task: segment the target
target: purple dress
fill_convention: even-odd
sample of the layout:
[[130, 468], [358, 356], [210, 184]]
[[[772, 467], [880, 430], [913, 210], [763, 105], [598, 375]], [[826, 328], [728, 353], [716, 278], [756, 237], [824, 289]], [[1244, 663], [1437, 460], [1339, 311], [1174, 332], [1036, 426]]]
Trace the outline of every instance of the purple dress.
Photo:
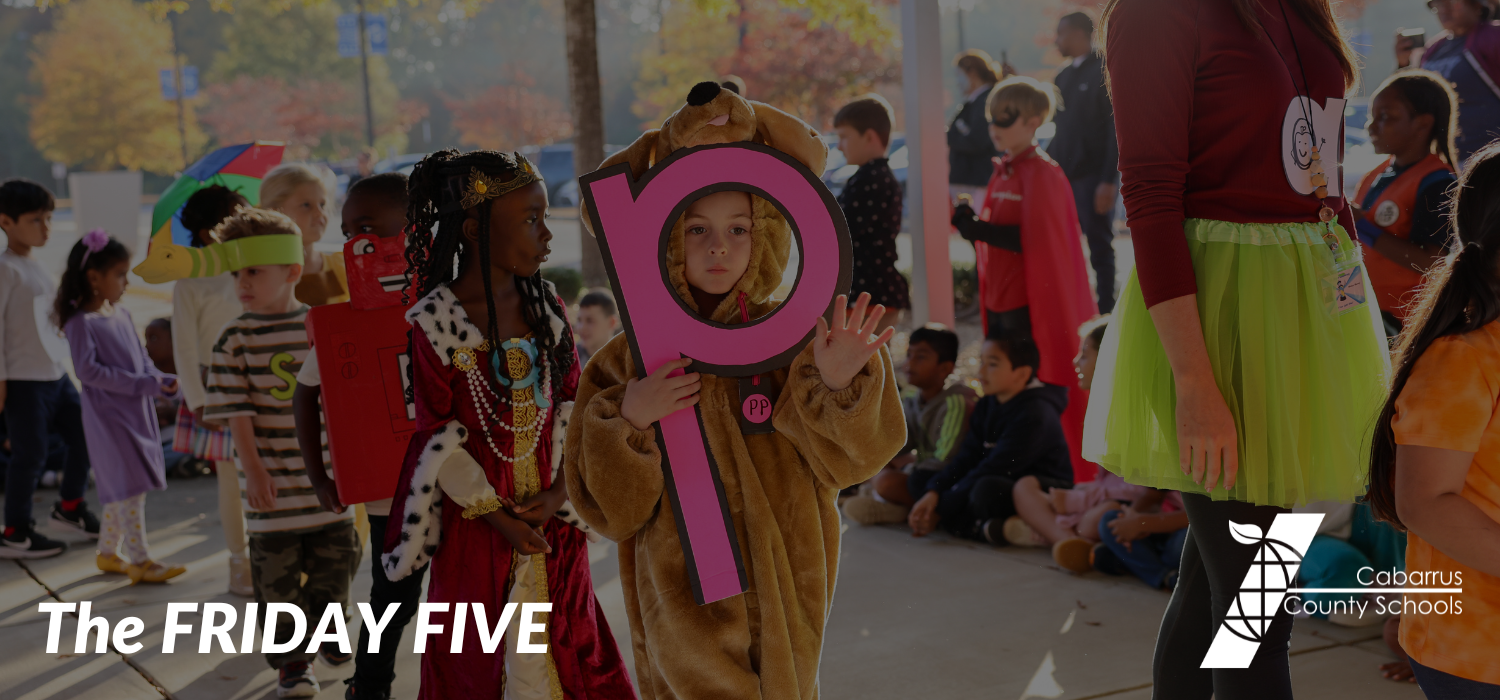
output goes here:
[[101, 503], [112, 503], [165, 487], [164, 458], [153, 398], [163, 395], [162, 383], [176, 378], [158, 371], [147, 355], [128, 311], [117, 306], [112, 316], [92, 312], [76, 314], [63, 328], [69, 342], [75, 374], [82, 385], [82, 418], [87, 445]]

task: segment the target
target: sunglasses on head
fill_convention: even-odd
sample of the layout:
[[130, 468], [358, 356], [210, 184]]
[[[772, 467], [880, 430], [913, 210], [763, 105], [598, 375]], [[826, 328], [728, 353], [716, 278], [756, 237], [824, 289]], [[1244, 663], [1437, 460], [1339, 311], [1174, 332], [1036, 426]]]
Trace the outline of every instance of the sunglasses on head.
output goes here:
[[999, 128], [1009, 128], [1017, 121], [1020, 115], [1018, 110], [1012, 107], [1004, 110], [1003, 113], [993, 116], [990, 123]]

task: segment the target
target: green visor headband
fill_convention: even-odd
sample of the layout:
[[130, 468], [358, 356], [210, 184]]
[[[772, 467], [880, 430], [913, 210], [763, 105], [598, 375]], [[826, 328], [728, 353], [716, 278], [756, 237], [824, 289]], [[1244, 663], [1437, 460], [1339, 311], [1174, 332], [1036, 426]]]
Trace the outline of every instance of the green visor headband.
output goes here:
[[149, 284], [158, 284], [185, 278], [210, 277], [258, 265], [274, 265], [303, 264], [304, 256], [301, 237], [292, 235], [253, 236], [222, 243], [215, 243], [199, 248], [191, 248], [172, 243], [169, 228], [152, 241], [146, 259], [132, 270]]

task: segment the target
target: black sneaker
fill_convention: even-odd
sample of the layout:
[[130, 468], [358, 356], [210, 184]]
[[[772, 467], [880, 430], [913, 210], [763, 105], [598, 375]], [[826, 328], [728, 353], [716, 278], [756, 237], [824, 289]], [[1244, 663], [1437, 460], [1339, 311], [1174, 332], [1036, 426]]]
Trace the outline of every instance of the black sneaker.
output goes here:
[[320, 688], [308, 662], [302, 661], [286, 662], [279, 670], [279, 679], [277, 690], [277, 697], [314, 697], [319, 693]]
[[981, 535], [985, 541], [992, 545], [999, 546], [1004, 546], [1010, 544], [1003, 534], [1004, 518], [993, 518], [982, 522], [978, 524], [978, 528]]
[[56, 502], [52, 509], [50, 518], [53, 523], [95, 539], [99, 538], [100, 524], [97, 518], [88, 510], [86, 502], [80, 502], [77, 508], [71, 511], [64, 510], [60, 502]]
[[341, 666], [352, 660], [354, 655], [352, 651], [348, 652], [342, 652], [337, 643], [325, 642], [319, 648], [318, 656], [326, 664], [334, 667]]
[[24, 531], [18, 528], [9, 536], [0, 536], [0, 558], [15, 559], [40, 559], [59, 555], [65, 551], [66, 544], [50, 539], [31, 529]]
[[388, 692], [383, 694], [372, 691], [370, 692], [356, 691], [355, 678], [351, 677], [343, 681], [346, 685], [346, 691], [344, 695], [344, 700], [390, 700], [390, 696]]

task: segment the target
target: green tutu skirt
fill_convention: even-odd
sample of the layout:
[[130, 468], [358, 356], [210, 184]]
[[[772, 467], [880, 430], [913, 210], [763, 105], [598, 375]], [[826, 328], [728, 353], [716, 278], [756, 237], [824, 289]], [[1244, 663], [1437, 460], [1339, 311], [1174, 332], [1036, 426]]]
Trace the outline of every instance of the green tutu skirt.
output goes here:
[[[1238, 428], [1239, 472], [1233, 489], [1207, 492], [1180, 469], [1175, 416], [1175, 382], [1134, 272], [1125, 287], [1102, 342], [1085, 423], [1084, 456], [1134, 484], [1208, 495], [1214, 499], [1287, 507], [1320, 500], [1352, 501], [1366, 492], [1370, 436], [1387, 391], [1390, 368], [1385, 335], [1373, 294], [1358, 295], [1358, 282], [1371, 289], [1357, 246], [1340, 226], [1317, 224], [1240, 224], [1190, 218], [1184, 225], [1198, 285], [1197, 302], [1208, 354], [1218, 385]], [[1355, 293], [1344, 294], [1341, 282]]]

